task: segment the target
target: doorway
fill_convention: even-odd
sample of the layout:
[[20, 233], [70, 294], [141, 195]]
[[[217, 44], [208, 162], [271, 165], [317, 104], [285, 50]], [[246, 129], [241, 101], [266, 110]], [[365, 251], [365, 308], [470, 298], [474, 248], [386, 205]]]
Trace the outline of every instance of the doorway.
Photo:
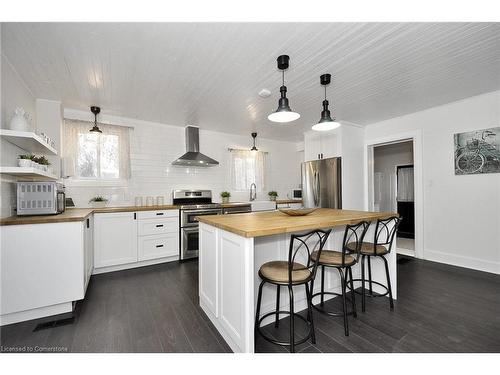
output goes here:
[[377, 145], [373, 146], [373, 168], [374, 172], [373, 201], [373, 207], [375, 211], [382, 211], [397, 212], [403, 219], [397, 233], [396, 250], [398, 254], [415, 256], [415, 247], [414, 240], [415, 236], [414, 221], [414, 186], [413, 143], [411, 140], [387, 144]]

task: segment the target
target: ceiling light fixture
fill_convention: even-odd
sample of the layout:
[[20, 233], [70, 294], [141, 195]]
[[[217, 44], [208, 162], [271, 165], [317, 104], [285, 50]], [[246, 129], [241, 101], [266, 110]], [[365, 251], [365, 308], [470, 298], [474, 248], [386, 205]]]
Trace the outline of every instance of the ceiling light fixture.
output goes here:
[[100, 112], [100, 107], [95, 106], [91, 106], [90, 108], [92, 113], [94, 114], [95, 118], [94, 122], [94, 126], [90, 130], [90, 132], [97, 133], [102, 133], [102, 132], [97, 125], [97, 116]]
[[335, 118], [331, 119], [330, 111], [328, 108], [329, 103], [326, 97], [326, 86], [330, 84], [331, 78], [331, 74], [324, 74], [320, 76], [320, 83], [324, 86], [325, 92], [325, 97], [322, 104], [323, 105], [323, 109], [321, 113], [321, 117], [318, 123], [312, 126], [312, 129], [316, 131], [325, 131], [332, 130], [341, 126], [341, 124], [335, 121]]
[[251, 134], [251, 135], [253, 139], [253, 148], [252, 146], [251, 151], [258, 151], [257, 147], [256, 149], [256, 143], [255, 145], [257, 134], [258, 133], [254, 132], [252, 133]]
[[282, 70], [282, 85], [280, 88], [281, 98], [280, 96], [278, 107], [276, 111], [268, 115], [268, 119], [273, 122], [277, 122], [282, 123], [290, 122], [300, 118], [300, 114], [292, 111], [289, 105], [288, 97], [287, 99], [286, 95], [287, 89], [285, 85], [284, 77], [285, 71], [289, 66], [289, 55], [282, 55], [277, 58], [277, 63], [278, 69]]

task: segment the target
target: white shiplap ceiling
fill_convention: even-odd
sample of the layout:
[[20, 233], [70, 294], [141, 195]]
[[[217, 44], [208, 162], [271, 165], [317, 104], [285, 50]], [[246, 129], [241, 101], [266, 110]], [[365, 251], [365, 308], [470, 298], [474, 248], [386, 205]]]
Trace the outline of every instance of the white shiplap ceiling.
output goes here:
[[[195, 124], [206, 129], [242, 134], [257, 130], [262, 137], [287, 140], [300, 140], [303, 132], [319, 119], [323, 90], [319, 83], [319, 75], [328, 72], [334, 76], [328, 94], [336, 119], [364, 125], [475, 95], [500, 89], [500, 23], [146, 23], [3, 23], [2, 28], [2, 52], [15, 68], [36, 97], [63, 101], [64, 107], [87, 110], [90, 105], [101, 105], [103, 113], [175, 125]], [[276, 57], [281, 54], [291, 55], [290, 68], [285, 75], [291, 107], [302, 115], [300, 119], [287, 125], [277, 125], [267, 121], [267, 115], [276, 109], [281, 76], [276, 67]], [[271, 98], [264, 99], [256, 95], [263, 87], [272, 91]]]

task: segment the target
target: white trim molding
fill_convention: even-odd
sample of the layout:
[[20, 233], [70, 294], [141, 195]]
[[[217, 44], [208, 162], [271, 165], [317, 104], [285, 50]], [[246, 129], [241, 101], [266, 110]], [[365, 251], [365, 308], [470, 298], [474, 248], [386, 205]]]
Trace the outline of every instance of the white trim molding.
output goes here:
[[414, 129], [416, 130], [398, 133], [383, 137], [365, 140], [364, 153], [364, 190], [365, 194], [364, 205], [366, 210], [371, 210], [374, 208], [369, 206], [373, 200], [373, 188], [368, 185], [373, 182], [373, 147], [377, 145], [382, 145], [401, 142], [407, 140], [413, 140], [414, 177], [415, 191], [415, 257], [424, 259], [424, 208], [423, 163], [423, 138], [421, 129]]
[[459, 255], [447, 252], [435, 251], [436, 250], [425, 249], [426, 258], [424, 259], [431, 261], [470, 269], [497, 274], [500, 274], [500, 262], [489, 261], [481, 259], [474, 257]]

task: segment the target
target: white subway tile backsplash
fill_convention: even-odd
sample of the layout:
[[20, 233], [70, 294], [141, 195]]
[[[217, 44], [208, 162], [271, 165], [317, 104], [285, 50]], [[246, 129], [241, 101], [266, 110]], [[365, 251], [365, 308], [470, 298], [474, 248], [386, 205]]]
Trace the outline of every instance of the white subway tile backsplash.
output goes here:
[[[72, 186], [68, 181], [66, 185], [67, 196], [72, 197], [77, 206], [89, 206], [88, 202], [93, 196], [103, 195], [114, 205], [134, 204], [135, 196], [165, 196], [165, 203], [171, 202], [171, 192], [175, 189], [194, 188], [213, 190], [214, 200], [219, 201], [219, 192], [230, 189], [230, 155], [228, 148], [243, 145], [249, 146], [252, 138], [200, 129], [200, 148], [202, 152], [219, 161], [219, 166], [207, 168], [191, 168], [172, 166], [171, 162], [182, 155], [185, 151], [184, 128], [167, 125], [148, 124], [141, 121], [130, 134], [131, 138], [130, 147], [131, 179], [127, 181], [126, 186], [113, 187], [107, 186]], [[301, 159], [294, 143], [260, 139], [259, 148], [268, 152], [267, 184], [265, 192], [258, 193], [258, 199], [267, 199], [267, 191], [276, 189], [281, 197], [286, 198], [289, 191], [300, 184], [300, 165]], [[248, 192], [232, 192], [232, 201], [248, 200]]]

